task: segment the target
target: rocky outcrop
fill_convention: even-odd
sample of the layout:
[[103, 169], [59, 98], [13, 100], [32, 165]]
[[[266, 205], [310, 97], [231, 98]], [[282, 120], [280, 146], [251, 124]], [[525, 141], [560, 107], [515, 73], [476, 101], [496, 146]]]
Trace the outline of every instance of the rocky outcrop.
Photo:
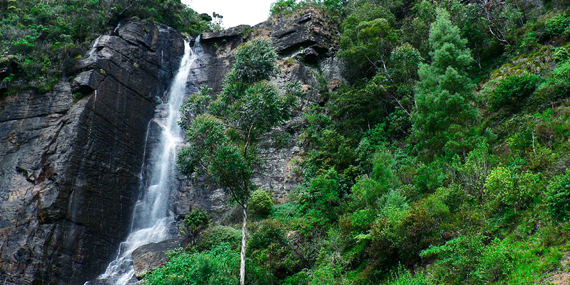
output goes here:
[[184, 50], [183, 38], [180, 33], [166, 26], [147, 22], [137, 22], [124, 25], [113, 34], [104, 35], [95, 41], [93, 48], [78, 65], [78, 75], [70, 82], [63, 80], [49, 93], [41, 94], [32, 90], [20, 92], [0, 99], [0, 241], [0, 284], [81, 284], [101, 273], [117, 250], [119, 244], [128, 234], [134, 203], [138, 197], [139, 181], [148, 125], [153, 116], [156, 102], [160, 101], [178, 65]]
[[333, 55], [338, 43], [338, 30], [334, 23], [320, 10], [313, 7], [310, 7], [293, 16], [272, 18], [268, 21], [258, 26], [257, 29], [267, 29], [271, 31], [270, 35], [277, 53], [283, 56], [297, 58], [302, 61], [307, 63], [316, 64], [320, 60]]
[[156, 243], [151, 243], [140, 247], [135, 250], [132, 254], [133, 259], [134, 263], [134, 267], [136, 274], [137, 278], [141, 278], [145, 274], [151, 271], [155, 268], [161, 266], [165, 264], [167, 260], [166, 252], [172, 250], [180, 248], [187, 245], [182, 239], [175, 238], [177, 239], [171, 239]]
[[[304, 121], [302, 117], [303, 111], [312, 103], [323, 103], [317, 87], [323, 80], [334, 89], [341, 80], [339, 62], [335, 55], [337, 30], [318, 9], [309, 8], [296, 15], [271, 19], [255, 26], [240, 26], [223, 31], [202, 33], [200, 41], [205, 53], [198, 61], [201, 77], [194, 81], [201, 86], [207, 85], [213, 89], [212, 94], [221, 92], [223, 79], [232, 67], [235, 49], [243, 42], [259, 37], [271, 39], [274, 47], [281, 57], [277, 67], [282, 71], [272, 80], [281, 88], [291, 82], [300, 82], [305, 94], [293, 116], [286, 125], [274, 130], [263, 145], [263, 154], [267, 160], [266, 168], [262, 176], [254, 178], [254, 183], [260, 188], [271, 192], [276, 199], [285, 201], [289, 192], [300, 183], [301, 179], [297, 164], [302, 160], [305, 150], [300, 139], [300, 134]], [[172, 198], [172, 211], [181, 218], [186, 215], [191, 208], [203, 208], [221, 219], [228, 216], [227, 212], [229, 208], [225, 202], [223, 191], [204, 178], [191, 180], [185, 177], [180, 177], [181, 185]]]

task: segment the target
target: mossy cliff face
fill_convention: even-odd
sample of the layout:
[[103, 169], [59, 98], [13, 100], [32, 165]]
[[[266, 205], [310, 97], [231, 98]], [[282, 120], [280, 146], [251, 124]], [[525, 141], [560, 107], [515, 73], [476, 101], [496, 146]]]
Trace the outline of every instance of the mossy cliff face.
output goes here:
[[61, 80], [51, 92], [42, 95], [31, 89], [3, 97], [0, 104], [0, 248], [0, 279], [7, 284], [81, 284], [99, 274], [105, 267], [128, 232], [133, 207], [138, 195], [139, 181], [148, 124], [153, 117], [156, 103], [166, 90], [184, 52], [184, 40], [180, 33], [166, 26], [147, 22], [135, 22], [123, 26], [111, 34], [101, 36], [94, 44], [93, 48], [77, 65], [78, 74], [74, 80]]

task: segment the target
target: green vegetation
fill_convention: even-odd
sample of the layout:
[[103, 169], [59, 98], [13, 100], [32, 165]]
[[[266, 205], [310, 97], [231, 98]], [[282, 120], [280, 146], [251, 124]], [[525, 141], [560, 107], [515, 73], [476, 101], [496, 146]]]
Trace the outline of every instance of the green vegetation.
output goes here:
[[[293, 14], [309, 5], [334, 15], [341, 32], [339, 57], [347, 64], [343, 68], [347, 81], [337, 89], [317, 88], [326, 102], [306, 107], [302, 135], [297, 142], [307, 150], [295, 159], [295, 173], [302, 175], [302, 183], [285, 201], [273, 202], [268, 193], [254, 189], [250, 182], [240, 185], [250, 210], [256, 209], [248, 224], [248, 284], [546, 284], [550, 275], [568, 273], [562, 260], [570, 252], [570, 154], [570, 45], [568, 1], [545, 1], [545, 5], [534, 6], [532, 1], [490, 1], [486, 4], [463, 5], [458, 1], [398, 1], [376, 0], [336, 1], [276, 1], [271, 11], [274, 16]], [[183, 120], [193, 145], [203, 147], [186, 149], [181, 167], [188, 173], [197, 168], [185, 168], [193, 162], [209, 166], [205, 169], [222, 187], [227, 182], [217, 178], [224, 170], [233, 174], [247, 168], [258, 152], [247, 158], [243, 150], [260, 142], [269, 128], [256, 130], [256, 142], [248, 145], [232, 114], [238, 109], [243, 123], [252, 122], [260, 113], [269, 125], [287, 118], [264, 113], [267, 101], [256, 95], [274, 92], [266, 81], [272, 73], [270, 57], [257, 57], [258, 47], [247, 44], [239, 50], [248, 50], [248, 58], [237, 52], [236, 66], [226, 79], [223, 92], [212, 103], [206, 91], [192, 98], [186, 114], [199, 114], [192, 120]], [[222, 252], [237, 258], [240, 226], [229, 221], [225, 226], [213, 225], [203, 231], [196, 244], [175, 255], [164, 268]], [[210, 162], [218, 153], [235, 158], [233, 164]], [[236, 262], [212, 274], [238, 274]], [[248, 105], [245, 98], [260, 98], [257, 105]], [[270, 98], [279, 106], [283, 101], [276, 95]], [[241, 175], [249, 179], [253, 171]], [[198, 273], [183, 280], [202, 276]]]
[[[253, 210], [260, 215], [268, 212], [268, 206], [261, 193], [255, 191], [255, 195], [251, 195], [255, 187], [251, 180], [254, 173], [259, 172], [263, 163], [260, 156], [258, 144], [271, 129], [289, 118], [295, 100], [293, 88], [287, 90], [287, 94], [282, 96], [276, 86], [268, 81], [275, 72], [276, 54], [267, 40], [253, 40], [239, 47], [236, 53], [234, 66], [225, 79], [222, 93], [217, 95], [214, 101], [210, 102], [208, 95], [192, 95], [184, 109], [195, 112], [183, 112], [194, 116], [189, 124], [182, 123], [186, 130], [191, 145], [182, 149], [179, 154], [178, 163], [183, 173], [190, 175], [197, 173], [204, 173], [210, 175], [216, 184], [221, 186], [232, 200], [240, 206], [243, 212], [240, 283], [245, 285], [245, 266], [247, 235], [248, 203], [252, 202]], [[181, 122], [189, 122], [188, 117]]]
[[0, 67], [10, 62], [17, 66], [13, 74], [5, 78], [0, 78], [0, 81], [9, 81], [13, 91], [25, 88], [35, 88], [42, 92], [49, 91], [62, 76], [72, 75], [74, 63], [87, 51], [94, 39], [107, 30], [112, 29], [123, 19], [137, 19], [154, 21], [167, 24], [183, 32], [196, 35], [208, 27], [208, 23], [201, 19], [197, 13], [187, 7], [178, 0], [155, 0], [149, 1], [137, 0], [133, 1], [119, 0], [90, 0], [86, 1], [70, 0], [37, 1], [25, 0], [19, 1], [11, 0], [0, 0]]
[[273, 200], [272, 196], [268, 192], [261, 190], [255, 190], [251, 195], [248, 200], [248, 205], [252, 214], [259, 217], [266, 217], [270, 214], [273, 204]]
[[210, 223], [209, 218], [205, 212], [200, 210], [193, 210], [186, 215], [183, 221], [183, 225], [181, 229], [181, 234], [187, 236], [192, 241], [197, 237], [198, 233], [208, 227], [209, 223]]

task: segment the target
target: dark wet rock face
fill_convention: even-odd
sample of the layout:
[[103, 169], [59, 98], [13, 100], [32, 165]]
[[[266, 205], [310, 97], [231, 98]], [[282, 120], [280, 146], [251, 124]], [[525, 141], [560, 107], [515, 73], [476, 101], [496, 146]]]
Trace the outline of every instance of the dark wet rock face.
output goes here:
[[[0, 280], [7, 284], [81, 284], [101, 273], [114, 255], [118, 245], [128, 234], [133, 206], [138, 196], [139, 182], [148, 124], [153, 117], [156, 103], [165, 92], [184, 52], [184, 42], [180, 33], [163, 25], [142, 22], [123, 25], [115, 35], [104, 35], [95, 42], [93, 50], [78, 64], [78, 74], [71, 83], [63, 79], [50, 93], [40, 94], [34, 91], [26, 91], [0, 99], [0, 219]], [[73, 93], [83, 93], [83, 100], [74, 100]]]

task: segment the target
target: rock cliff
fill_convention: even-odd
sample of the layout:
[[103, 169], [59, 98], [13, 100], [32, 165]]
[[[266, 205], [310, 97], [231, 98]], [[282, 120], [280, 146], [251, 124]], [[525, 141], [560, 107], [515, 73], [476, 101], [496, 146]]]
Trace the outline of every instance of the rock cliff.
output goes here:
[[[319, 93], [319, 88], [334, 88], [342, 80], [339, 61], [336, 57], [338, 30], [318, 9], [310, 8], [298, 14], [285, 17], [276, 17], [252, 27], [244, 25], [217, 32], [206, 32], [201, 35], [201, 42], [204, 52], [198, 63], [200, 78], [194, 82], [199, 86], [209, 85], [215, 94], [222, 90], [222, 80], [232, 67], [234, 51], [243, 42], [259, 37], [270, 39], [280, 58], [278, 62], [279, 74], [271, 80], [281, 88], [291, 82], [299, 82], [305, 94], [289, 122], [284, 126], [273, 131], [263, 145], [263, 154], [267, 160], [267, 165], [263, 175], [254, 179], [254, 183], [260, 188], [272, 193], [275, 199], [285, 201], [289, 192], [301, 182], [301, 177], [295, 172], [296, 162], [302, 160], [305, 150], [300, 139], [301, 131], [304, 122], [302, 115], [311, 102], [316, 104], [323, 103]], [[173, 212], [181, 218], [193, 207], [204, 209], [213, 214], [218, 213], [218, 219], [223, 219], [228, 213], [229, 208], [224, 202], [226, 198], [222, 190], [203, 179], [192, 180], [180, 177], [181, 185], [173, 195]], [[275, 138], [280, 138], [281, 148], [275, 148]]]
[[82, 284], [102, 272], [121, 242], [128, 234], [133, 205], [138, 196], [139, 182], [148, 125], [153, 116], [156, 103], [163, 96], [184, 52], [184, 39], [180, 33], [166, 26], [149, 22], [137, 22], [124, 25], [115, 31], [96, 40], [91, 51], [78, 64], [78, 75], [72, 80], [61, 80], [50, 93], [42, 94], [30, 90], [3, 97], [0, 102], [0, 246], [0, 281], [4, 284]]

